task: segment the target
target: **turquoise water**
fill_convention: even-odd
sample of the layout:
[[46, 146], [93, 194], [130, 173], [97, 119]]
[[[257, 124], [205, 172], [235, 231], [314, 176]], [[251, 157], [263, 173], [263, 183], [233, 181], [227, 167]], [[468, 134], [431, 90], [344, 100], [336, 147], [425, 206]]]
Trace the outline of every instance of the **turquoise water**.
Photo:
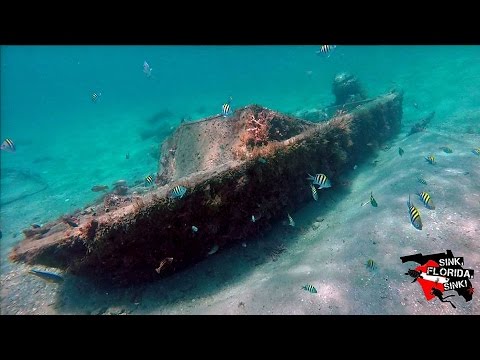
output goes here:
[[[2, 272], [12, 266], [6, 259], [7, 251], [22, 238], [21, 230], [33, 223], [44, 223], [64, 213], [84, 206], [99, 196], [90, 190], [93, 185], [110, 184], [121, 178], [131, 183], [157, 171], [157, 161], [150, 155], [170, 130], [178, 126], [182, 118], [194, 120], [220, 113], [222, 104], [232, 95], [234, 108], [254, 103], [287, 113], [326, 106], [334, 101], [330, 86], [335, 75], [343, 70], [356, 74], [371, 97], [379, 95], [397, 85], [405, 91], [403, 123], [408, 126], [430, 111], [436, 110], [437, 124], [447, 123], [454, 114], [479, 111], [480, 87], [480, 46], [339, 46], [328, 57], [316, 55], [319, 46], [1, 46], [1, 139], [11, 138], [17, 146], [16, 153], [1, 152], [1, 246]], [[151, 126], [147, 120], [157, 113], [166, 110], [172, 113], [158, 123], [160, 137], [143, 139], [139, 134]], [[152, 77], [148, 78], [142, 70], [144, 60], [153, 68]], [[93, 92], [103, 94], [95, 104], [90, 98]], [[45, 183], [49, 187], [33, 195], [28, 195], [42, 189]], [[419, 110], [411, 106], [413, 102], [419, 103]]]

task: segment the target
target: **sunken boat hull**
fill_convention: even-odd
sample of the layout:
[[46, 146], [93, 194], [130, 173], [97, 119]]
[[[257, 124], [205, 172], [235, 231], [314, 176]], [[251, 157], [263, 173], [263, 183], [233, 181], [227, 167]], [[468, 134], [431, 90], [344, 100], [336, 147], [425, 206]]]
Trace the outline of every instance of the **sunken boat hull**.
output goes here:
[[[205, 258], [217, 246], [219, 251], [233, 243], [246, 240], [268, 230], [274, 224], [312, 199], [311, 190], [305, 174], [322, 172], [330, 178], [334, 189], [343, 173], [360, 163], [383, 143], [398, 133], [401, 126], [403, 93], [391, 92], [323, 123], [311, 123], [254, 105], [237, 110], [230, 118], [215, 117], [196, 122], [183, 124], [163, 143], [156, 187], [142, 196], [129, 196], [106, 212], [98, 210], [93, 213], [77, 214], [78, 227], [60, 225], [60, 220], [48, 224], [49, 232], [30, 234], [10, 253], [11, 260], [62, 268], [69, 272], [120, 284], [154, 280], [170, 274]], [[184, 186], [188, 191], [183, 198], [171, 198], [171, 190], [178, 185]], [[253, 126], [259, 119], [269, 124], [267, 129]], [[194, 225], [199, 231], [192, 231]]]

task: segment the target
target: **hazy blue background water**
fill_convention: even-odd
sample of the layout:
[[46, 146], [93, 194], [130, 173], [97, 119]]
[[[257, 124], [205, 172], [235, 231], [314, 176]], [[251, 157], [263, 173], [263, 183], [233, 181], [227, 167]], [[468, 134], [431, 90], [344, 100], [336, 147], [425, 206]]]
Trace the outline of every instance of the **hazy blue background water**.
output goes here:
[[[480, 46], [339, 46], [327, 57], [316, 55], [317, 46], [1, 46], [1, 140], [7, 137], [14, 140], [18, 150], [15, 154], [1, 152], [1, 203], [42, 188], [40, 182], [48, 183], [48, 189], [33, 196], [1, 206], [2, 260], [10, 247], [22, 238], [21, 230], [34, 222], [43, 223], [65, 212], [80, 208], [99, 195], [90, 190], [93, 185], [111, 183], [123, 178], [131, 182], [157, 171], [157, 163], [149, 153], [159, 142], [152, 138], [142, 140], [139, 133], [149, 126], [146, 120], [159, 111], [168, 110], [173, 114], [161, 124], [167, 128], [176, 127], [184, 116], [194, 120], [219, 113], [223, 102], [233, 95], [235, 107], [255, 103], [284, 112], [293, 112], [303, 109], [325, 106], [332, 102], [331, 83], [336, 73], [347, 70], [358, 76], [371, 96], [379, 95], [397, 85], [405, 90], [404, 123], [413, 122], [433, 109], [439, 122], [460, 111], [478, 110], [480, 95]], [[147, 78], [141, 69], [145, 59], [153, 69], [153, 78]], [[96, 104], [91, 101], [92, 92], [101, 92], [102, 96]], [[411, 105], [416, 101], [421, 108], [416, 109]], [[9, 265], [2, 261], [2, 270]], [[124, 159], [128, 151], [131, 159]]]

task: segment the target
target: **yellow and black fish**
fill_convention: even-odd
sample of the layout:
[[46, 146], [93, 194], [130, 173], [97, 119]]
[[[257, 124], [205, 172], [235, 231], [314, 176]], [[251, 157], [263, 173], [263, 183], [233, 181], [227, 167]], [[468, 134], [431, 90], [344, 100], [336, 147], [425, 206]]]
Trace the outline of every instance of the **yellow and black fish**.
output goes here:
[[414, 227], [419, 230], [422, 230], [423, 225], [421, 220], [420, 213], [416, 207], [411, 203], [410, 198], [410, 194], [409, 197], [407, 204], [409, 210], [409, 214], [411, 222]]
[[400, 146], [399, 148], [399, 154], [401, 157], [404, 153], [404, 151]]
[[0, 149], [9, 152], [15, 152], [16, 150], [14, 142], [11, 139], [7, 138], [6, 138], [2, 144], [1, 143]]
[[182, 198], [185, 194], [187, 190], [185, 187], [177, 185], [177, 186], [174, 187], [171, 192], [170, 195], [171, 198]]
[[426, 179], [425, 181], [423, 178], [419, 177], [417, 178], [418, 182], [420, 182], [422, 184], [427, 185]]
[[225, 117], [229, 116], [231, 113], [231, 109], [230, 104], [226, 103], [222, 105], [222, 115]]
[[427, 157], [425, 157], [425, 160], [431, 164], [434, 165], [436, 164], [435, 156], [432, 154]]
[[311, 293], [317, 293], [317, 292], [316, 288], [313, 285], [307, 284], [303, 286], [302, 285], [302, 289], [307, 291]]
[[427, 192], [421, 191], [423, 192], [417, 192], [417, 194], [421, 199], [424, 204], [428, 209], [433, 210], [435, 209], [435, 206], [432, 201], [430, 196]]
[[371, 270], [375, 270], [377, 267], [376, 262], [375, 264], [374, 260], [370, 259], [368, 260], [367, 260], [366, 264], [365, 264], [367, 268], [367, 269]]
[[319, 189], [327, 188], [331, 187], [331, 183], [327, 176], [323, 174], [317, 174], [314, 176], [307, 174], [309, 177], [308, 176], [307, 180], [313, 181], [313, 185], [315, 185], [319, 186]]
[[377, 207], [378, 205], [376, 201], [373, 196], [373, 192], [371, 192], [370, 201], [370, 202], [373, 207]]
[[480, 147], [473, 149], [472, 152], [473, 153], [478, 156], [480, 156]]
[[335, 50], [336, 45], [321, 45], [319, 50], [315, 53], [320, 54], [331, 56], [330, 55], [334, 48]]
[[318, 201], [318, 194], [316, 189], [311, 183], [310, 185], [312, 193], [312, 195], [315, 201]]
[[446, 153], [452, 153], [453, 151], [450, 147], [444, 146], [442, 147], [439, 148], [439, 149], [444, 151]]
[[145, 184], [146, 186], [149, 185], [153, 184], [154, 180], [152, 176], [150, 175], [149, 175], [145, 177]]
[[94, 103], [98, 100], [101, 95], [101, 93], [98, 93], [98, 95], [95, 91], [91, 96], [92, 102], [94, 102]]

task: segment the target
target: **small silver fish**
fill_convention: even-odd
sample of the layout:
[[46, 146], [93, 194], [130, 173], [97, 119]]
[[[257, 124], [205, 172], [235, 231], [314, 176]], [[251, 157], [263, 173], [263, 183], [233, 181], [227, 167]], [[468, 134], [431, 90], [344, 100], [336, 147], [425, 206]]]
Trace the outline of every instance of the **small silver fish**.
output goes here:
[[254, 215], [251, 216], [251, 220], [254, 224], [255, 223], [256, 219]]
[[192, 226], [192, 230], [194, 233], [198, 232], [198, 228], [196, 226]]
[[143, 71], [147, 77], [151, 77], [151, 74], [153, 70], [146, 61], [144, 61], [143, 66]]
[[106, 185], [96, 185], [92, 187], [91, 190], [92, 191], [94, 192], [107, 191], [109, 187]]
[[289, 226], [290, 226], [294, 227], [295, 225], [295, 223], [293, 219], [288, 212], [287, 214], [289, 222]]
[[29, 273], [37, 276], [48, 282], [60, 283], [64, 281], [63, 277], [57, 274], [51, 272], [45, 271], [41, 271], [32, 269], [28, 271], [30, 272]]
[[154, 270], [159, 274], [161, 273], [161, 271], [172, 263], [174, 259], [173, 257], [169, 257], [165, 258], [160, 262], [159, 267]]
[[219, 247], [217, 244], [214, 244], [214, 245], [208, 253], [208, 255], [212, 255], [216, 253], [218, 251]]

